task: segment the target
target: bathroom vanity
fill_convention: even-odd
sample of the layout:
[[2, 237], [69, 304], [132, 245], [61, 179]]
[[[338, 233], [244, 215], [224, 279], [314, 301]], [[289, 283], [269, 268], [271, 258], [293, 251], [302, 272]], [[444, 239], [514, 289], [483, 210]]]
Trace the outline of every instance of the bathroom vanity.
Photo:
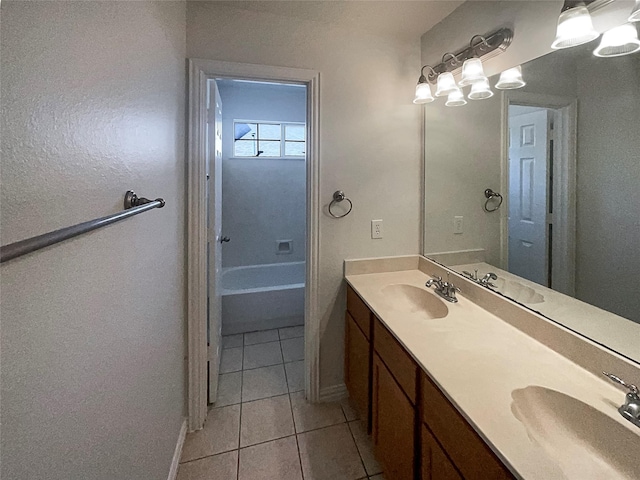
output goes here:
[[640, 366], [459, 275], [450, 272], [450, 281], [461, 289], [456, 303], [446, 302], [424, 285], [433, 275], [447, 277], [447, 269], [418, 255], [378, 259], [344, 261], [347, 286], [345, 381], [354, 404], [367, 424], [387, 480], [426, 479], [504, 479], [508, 478], [545, 479], [640, 479], [640, 428], [623, 418], [616, 409], [625, 401], [625, 391], [609, 382], [600, 372], [608, 370], [631, 382], [640, 382]]

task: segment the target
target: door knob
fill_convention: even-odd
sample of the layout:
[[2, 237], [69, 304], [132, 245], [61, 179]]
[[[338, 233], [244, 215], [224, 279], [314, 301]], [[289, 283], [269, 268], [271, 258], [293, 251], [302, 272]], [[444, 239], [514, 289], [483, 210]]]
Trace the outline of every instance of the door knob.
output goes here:
[[230, 241], [230, 238], [226, 236], [224, 236], [219, 239], [220, 244], [221, 243], [225, 243]]

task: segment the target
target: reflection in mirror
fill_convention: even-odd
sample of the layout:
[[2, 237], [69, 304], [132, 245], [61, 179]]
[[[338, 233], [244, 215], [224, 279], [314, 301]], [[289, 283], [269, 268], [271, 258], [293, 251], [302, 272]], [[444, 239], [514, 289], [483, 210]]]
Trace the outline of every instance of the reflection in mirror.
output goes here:
[[[640, 363], [640, 97], [640, 53], [613, 58], [598, 58], [592, 54], [596, 41], [580, 47], [554, 52], [521, 66], [526, 86], [518, 91], [498, 91], [488, 100], [470, 101], [464, 107], [450, 108], [437, 101], [425, 107], [425, 217], [424, 250], [425, 255]], [[487, 211], [497, 206], [499, 198], [485, 198], [486, 188], [501, 194], [505, 201], [493, 212]], [[486, 277], [495, 272], [497, 279]], [[495, 86], [497, 76], [489, 82]]]

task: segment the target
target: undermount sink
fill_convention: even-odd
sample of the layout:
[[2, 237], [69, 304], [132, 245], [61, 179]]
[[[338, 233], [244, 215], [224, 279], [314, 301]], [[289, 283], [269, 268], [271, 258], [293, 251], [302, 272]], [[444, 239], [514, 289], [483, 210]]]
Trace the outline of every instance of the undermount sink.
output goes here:
[[448, 308], [442, 301], [427, 290], [408, 284], [394, 284], [383, 287], [381, 290], [389, 306], [394, 309], [406, 313], [421, 313], [430, 319], [438, 319], [447, 316], [448, 312]]
[[516, 281], [510, 280], [499, 279], [493, 282], [496, 286], [498, 292], [520, 303], [527, 304], [535, 304], [544, 302], [544, 296], [532, 288]]
[[[619, 422], [597, 409], [575, 398], [554, 390], [538, 386], [529, 386], [512, 392], [512, 413], [525, 427], [532, 442], [539, 445], [554, 461], [567, 479], [640, 479], [640, 429], [630, 423], [627, 427], [620, 422], [627, 422], [621, 417]], [[612, 415], [618, 415], [615, 405], [611, 405]]]

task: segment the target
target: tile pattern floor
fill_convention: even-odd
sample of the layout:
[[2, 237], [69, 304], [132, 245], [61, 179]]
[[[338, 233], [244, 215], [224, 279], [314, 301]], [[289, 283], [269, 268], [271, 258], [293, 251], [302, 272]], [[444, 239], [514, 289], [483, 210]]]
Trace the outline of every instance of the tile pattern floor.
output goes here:
[[223, 346], [218, 401], [210, 408], [205, 428], [186, 436], [177, 480], [383, 480], [381, 469], [373, 455], [372, 446], [365, 427], [347, 401], [313, 405], [306, 402], [304, 395], [303, 327], [299, 326], [223, 337]]

